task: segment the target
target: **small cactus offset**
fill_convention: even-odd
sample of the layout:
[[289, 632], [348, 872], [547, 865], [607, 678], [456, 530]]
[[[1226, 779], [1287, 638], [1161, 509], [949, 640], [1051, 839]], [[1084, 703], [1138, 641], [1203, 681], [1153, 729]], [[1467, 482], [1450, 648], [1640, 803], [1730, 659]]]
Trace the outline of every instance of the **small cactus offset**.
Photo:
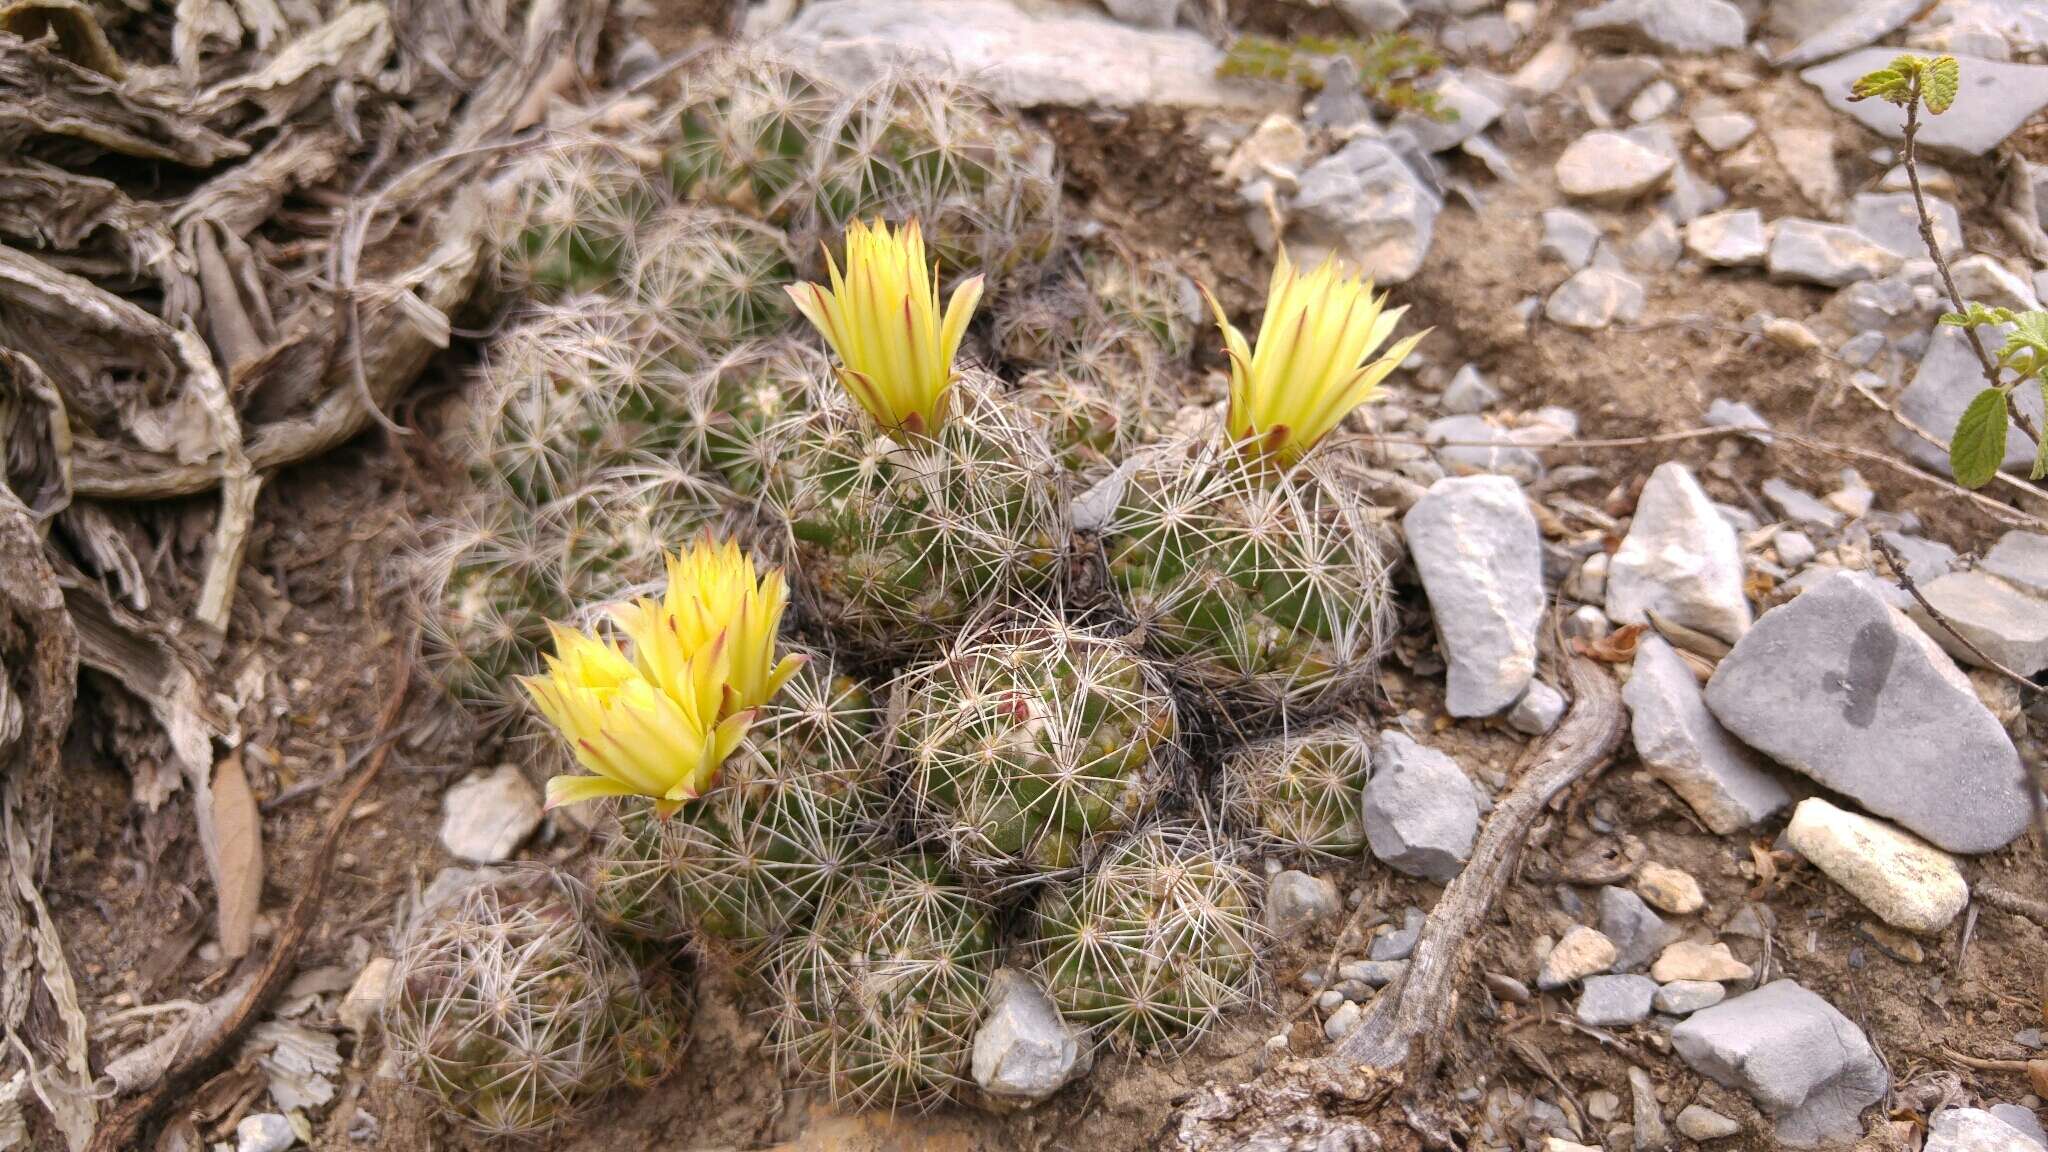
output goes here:
[[778, 950], [772, 971], [776, 998], [770, 1033], [785, 1061], [802, 1078], [827, 1085], [836, 1104], [856, 1108], [893, 1108], [931, 1105], [965, 1084], [972, 1042], [995, 961], [995, 935], [990, 913], [936, 859], [912, 855], [869, 864], [828, 888], [809, 927], [790, 936]]
[[1033, 923], [1037, 975], [1065, 1016], [1091, 1025], [1100, 1036], [1122, 1048], [1141, 1050], [1191, 1043], [1229, 1011], [1253, 1003], [1257, 987], [1260, 931], [1252, 914], [1253, 876], [1233, 860], [1230, 848], [1203, 830], [1156, 825], [1113, 847], [1097, 867], [1075, 884], [1048, 887], [1040, 896]]
[[857, 224], [847, 231], [847, 269], [829, 265], [831, 284], [792, 287], [792, 299], [835, 351], [843, 394], [821, 402], [790, 438], [792, 480], [775, 498], [788, 528], [788, 552], [807, 609], [845, 643], [879, 656], [934, 649], [982, 610], [1015, 594], [1047, 588], [1064, 548], [1066, 521], [1059, 471], [1039, 423], [985, 373], [957, 371], [954, 360], [980, 292], [979, 276], [960, 283], [941, 310], [937, 271], [926, 260], [919, 226], [914, 222], [901, 229]]
[[695, 202], [716, 204], [785, 226], [810, 194], [814, 168], [828, 141], [828, 127], [842, 98], [834, 85], [795, 66], [743, 53], [727, 53], [686, 75], [676, 117], [675, 138], [664, 153], [663, 165], [674, 193]]
[[621, 1025], [658, 1017], [661, 1027], [635, 1039], [635, 1076], [666, 1064], [671, 1057], [646, 1049], [656, 1033], [680, 1043], [681, 1026], [674, 1001], [650, 999], [629, 963], [582, 921], [579, 895], [555, 874], [534, 870], [473, 886], [450, 908], [429, 914], [412, 926], [398, 950], [386, 1025], [402, 1077], [448, 1115], [493, 1136], [534, 1137], [554, 1130], [627, 1079]]
[[641, 305], [688, 333], [694, 345], [716, 354], [742, 341], [774, 335], [787, 329], [791, 316], [785, 286], [793, 281], [795, 262], [783, 232], [733, 213], [692, 206], [676, 206], [652, 216], [632, 241], [630, 259], [622, 271], [622, 284]]
[[719, 786], [666, 821], [644, 804], [627, 800], [599, 853], [592, 887], [598, 921], [619, 935], [667, 943], [689, 937], [697, 950], [749, 971], [765, 948], [807, 917], [822, 889], [864, 857], [886, 814], [880, 710], [860, 682], [834, 672], [828, 660], [814, 655], [758, 714], [745, 740], [725, 764]]
[[1163, 679], [1123, 641], [1088, 632], [1045, 612], [969, 633], [945, 658], [907, 673], [897, 688], [902, 703], [894, 740], [923, 824], [970, 874], [1056, 871], [1084, 864], [1105, 841], [1147, 819], [1175, 772], [1176, 709]]
[[1240, 454], [1212, 443], [1176, 446], [1144, 456], [1131, 475], [1104, 538], [1109, 579], [1146, 650], [1159, 656], [1181, 681], [1223, 708], [1235, 723], [1257, 726], [1285, 711], [1299, 718], [1335, 706], [1365, 687], [1388, 630], [1388, 566], [1362, 500], [1332, 473], [1329, 458], [1312, 459], [1286, 473], [1264, 466], [1247, 467]]
[[1364, 848], [1363, 789], [1369, 775], [1373, 732], [1347, 719], [1315, 728], [1269, 737], [1239, 748], [1224, 761], [1217, 777], [1225, 820], [1253, 843], [1304, 862], [1356, 857]]
[[828, 363], [811, 347], [789, 338], [743, 342], [692, 377], [684, 433], [684, 456], [699, 471], [736, 495], [735, 505], [750, 503], [772, 493], [787, 493], [793, 476], [788, 460], [795, 434], [804, 426], [804, 416], [818, 405], [822, 389], [831, 387]]
[[542, 302], [605, 288], [619, 276], [634, 236], [669, 197], [649, 179], [648, 157], [629, 147], [599, 140], [573, 140], [550, 147], [523, 162], [513, 173], [514, 202], [492, 218], [497, 226], [498, 281], [504, 290]]

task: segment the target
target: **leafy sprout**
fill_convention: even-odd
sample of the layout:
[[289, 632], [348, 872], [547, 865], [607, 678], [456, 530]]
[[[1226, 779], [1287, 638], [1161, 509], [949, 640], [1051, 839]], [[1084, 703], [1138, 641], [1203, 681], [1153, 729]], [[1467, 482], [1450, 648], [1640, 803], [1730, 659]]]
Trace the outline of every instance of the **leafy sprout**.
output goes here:
[[1442, 107], [1435, 92], [1417, 88], [1414, 82], [1442, 68], [1443, 60], [1429, 44], [1411, 35], [1395, 33], [1376, 36], [1369, 40], [1346, 37], [1303, 36], [1287, 41], [1256, 35], [1241, 36], [1233, 42], [1218, 70], [1220, 76], [1292, 82], [1315, 91], [1325, 85], [1325, 68], [1336, 56], [1348, 57], [1355, 66], [1362, 95], [1391, 111], [1413, 111], [1444, 123], [1457, 119], [1456, 111]]

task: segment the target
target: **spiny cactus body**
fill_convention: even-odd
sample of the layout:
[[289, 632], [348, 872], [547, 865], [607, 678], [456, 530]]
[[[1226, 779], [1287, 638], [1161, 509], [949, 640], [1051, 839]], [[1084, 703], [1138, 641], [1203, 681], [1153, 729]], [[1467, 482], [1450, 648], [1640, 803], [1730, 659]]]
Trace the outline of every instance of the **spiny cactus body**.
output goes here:
[[1280, 734], [1251, 743], [1228, 755], [1217, 776], [1226, 820], [1254, 842], [1301, 860], [1353, 858], [1364, 848], [1363, 789], [1370, 772], [1370, 756], [1374, 733], [1351, 721], [1338, 721], [1319, 727]]
[[861, 683], [835, 673], [828, 660], [813, 657], [760, 712], [739, 750], [726, 761], [718, 786], [665, 821], [656, 818], [647, 804], [622, 801], [619, 820], [599, 854], [593, 886], [598, 920], [615, 933], [663, 942], [692, 938], [697, 949], [748, 969], [785, 930], [808, 917], [821, 890], [862, 858], [885, 811], [879, 710]]
[[805, 931], [792, 934], [778, 951], [773, 970], [777, 1003], [771, 1035], [784, 1058], [801, 1077], [827, 1085], [836, 1103], [860, 1109], [929, 1105], [962, 1085], [994, 960], [994, 930], [989, 913], [934, 857], [907, 856], [868, 864], [832, 886], [821, 899], [816, 917]]
[[1068, 1018], [1086, 1022], [1109, 1041], [1127, 1048], [1144, 1049], [1190, 1042], [1229, 1010], [1251, 1003], [1256, 989], [1259, 931], [1252, 915], [1253, 877], [1232, 860], [1228, 847], [1206, 833], [1185, 827], [1154, 826], [1115, 845], [1092, 871], [1074, 884], [1050, 886], [1040, 895], [1034, 919], [1036, 970], [1047, 991]]
[[650, 158], [629, 147], [597, 139], [567, 141], [527, 158], [512, 171], [513, 202], [492, 218], [497, 229], [498, 279], [507, 291], [542, 302], [603, 288], [618, 278], [633, 238], [666, 199], [665, 189], [651, 181], [645, 165]]
[[[578, 895], [552, 874], [532, 871], [471, 887], [454, 905], [415, 922], [400, 947], [386, 1023], [403, 1077], [449, 1115], [492, 1135], [532, 1137], [557, 1128], [626, 1078], [619, 1027], [626, 1022], [660, 1016], [660, 1032], [680, 1040], [674, 1001], [649, 998], [629, 964], [581, 919]], [[636, 1076], [664, 1063], [667, 1057], [646, 1050], [645, 1036], [636, 1045]]]
[[1045, 612], [970, 633], [942, 659], [907, 673], [899, 686], [903, 707], [894, 741], [925, 825], [970, 873], [1064, 870], [1085, 862], [1102, 842], [1146, 819], [1170, 781], [1176, 762], [1177, 717], [1163, 678], [1124, 642], [1078, 629]]
[[783, 232], [734, 213], [687, 205], [667, 208], [652, 216], [633, 239], [620, 282], [641, 304], [689, 334], [697, 346], [717, 352], [744, 340], [772, 336], [788, 327], [789, 301], [782, 288], [794, 278], [794, 261]]
[[1146, 454], [1134, 469], [1103, 537], [1109, 578], [1146, 649], [1165, 661], [1183, 681], [1224, 708], [1235, 725], [1258, 726], [1288, 712], [1300, 717], [1328, 708], [1365, 686], [1387, 630], [1387, 573], [1376, 528], [1359, 496], [1338, 476], [1334, 453], [1323, 453], [1284, 471], [1209, 441], [1180, 443]]
[[787, 547], [802, 602], [813, 619], [862, 652], [896, 656], [936, 648], [979, 612], [998, 602], [1049, 588], [1064, 549], [1065, 513], [1057, 466], [1036, 419], [998, 392], [999, 383], [970, 370], [951, 388], [951, 413], [933, 434], [883, 434], [868, 415], [842, 395], [828, 398], [790, 439], [792, 478], [774, 497], [788, 527]]

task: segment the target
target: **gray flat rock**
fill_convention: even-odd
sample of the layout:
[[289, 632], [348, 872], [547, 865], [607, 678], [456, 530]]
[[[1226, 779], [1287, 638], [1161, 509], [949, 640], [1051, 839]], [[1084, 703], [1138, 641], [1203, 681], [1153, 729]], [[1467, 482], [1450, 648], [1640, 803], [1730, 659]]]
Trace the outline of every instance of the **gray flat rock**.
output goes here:
[[[1896, 404], [1904, 417], [1942, 437], [1951, 433], [1973, 397], [1987, 386], [1982, 367], [1968, 344], [1968, 335], [1961, 329], [1944, 325], [1933, 328], [1927, 349], [1909, 385], [1901, 393]], [[1944, 475], [1949, 475], [1947, 453], [1901, 428], [1894, 433], [1894, 443], [1911, 461]], [[2020, 428], [2014, 427], [2009, 430], [2004, 467], [2008, 472], [2029, 469], [2034, 459], [2034, 447]], [[2019, 388], [2016, 394], [2020, 408], [2030, 414], [2039, 428], [2045, 412], [2038, 388]], [[2002, 326], [1982, 331], [1986, 348], [1995, 348], [2004, 342], [2007, 329]]]
[[1380, 284], [1401, 284], [1419, 271], [1431, 245], [1434, 222], [1443, 205], [1438, 195], [1395, 150], [1379, 139], [1359, 138], [1305, 170], [1291, 205], [1288, 244], [1306, 258], [1334, 252]]
[[1586, 978], [1575, 1014], [1580, 1023], [1598, 1027], [1621, 1027], [1639, 1023], [1650, 1015], [1653, 1000], [1659, 989], [1658, 984], [1644, 975], [1596, 975]]
[[1985, 571], [2034, 596], [2048, 597], [2048, 535], [2014, 530], [2003, 535], [1985, 556], [1980, 566]]
[[1624, 973], [1643, 970], [1670, 944], [1678, 938], [1678, 930], [1667, 923], [1634, 892], [1617, 886], [1608, 886], [1601, 889], [1598, 901], [1599, 929], [1615, 945], [1614, 971]]
[[[2048, 602], [2022, 591], [1995, 575], [1980, 570], [1949, 573], [1919, 587], [1923, 595], [1953, 628], [1990, 659], [2027, 677], [2048, 667]], [[1958, 662], [1977, 667], [1991, 667], [1948, 629], [1937, 623], [1917, 602], [1908, 610], [1910, 616]]]
[[1759, 619], [1721, 662], [1706, 689], [1706, 701], [1717, 719], [1737, 738], [1787, 766], [1951, 852], [1980, 853], [2002, 847], [2025, 829], [2030, 811], [2017, 752], [1997, 718], [1979, 701], [1968, 679], [1938, 645], [1885, 599], [1867, 578], [1836, 571]]
[[1536, 631], [1545, 603], [1540, 532], [1526, 497], [1512, 479], [1498, 476], [1449, 477], [1434, 483], [1403, 518], [1404, 533], [1431, 607], [1448, 668], [1447, 707], [1454, 716], [1490, 716], [1512, 706], [1527, 691], [1535, 672]]
[[1696, 1013], [1672, 1030], [1673, 1047], [1692, 1070], [1727, 1087], [1745, 1091], [1775, 1124], [1777, 1138], [1782, 1144], [1800, 1149], [1855, 1142], [1863, 1136], [1862, 1110], [1884, 1098], [1891, 1078], [1857, 1025], [1820, 997], [1791, 980], [1782, 980]]
[[[1448, 755], [1419, 744], [1401, 732], [1384, 732], [1372, 752], [1372, 773], [1364, 789], [1363, 821], [1373, 856], [1398, 871], [1444, 884], [1462, 870], [1478, 831], [1478, 807], [1468, 778]], [[1374, 959], [1400, 958], [1375, 954]]]
[[[1924, 259], [1928, 255], [1924, 240], [1920, 233], [1918, 212], [1911, 192], [1865, 192], [1853, 197], [1850, 204], [1850, 223], [1857, 231], [1891, 251], [1909, 259]], [[1944, 257], [1952, 256], [1962, 249], [1964, 241], [1959, 214], [1952, 203], [1929, 195], [1926, 199], [1937, 242]]]
[[1650, 632], [1638, 644], [1631, 677], [1622, 694], [1631, 714], [1632, 737], [1638, 755], [1650, 772], [1679, 795], [1715, 835], [1728, 835], [1754, 825], [1789, 804], [1791, 795], [1764, 758], [1729, 734], [1708, 708], [1703, 691], [1687, 663], [1667, 641]]
[[1645, 623], [1651, 611], [1670, 621], [1732, 641], [1748, 628], [1752, 616], [1744, 588], [1744, 568], [1735, 529], [1724, 519], [1688, 469], [1676, 460], [1657, 466], [1643, 488], [1626, 536], [1610, 562], [1606, 603], [1608, 614], [1618, 624]]
[[1852, 228], [1800, 218], [1788, 218], [1775, 222], [1766, 261], [1769, 274], [1776, 279], [1838, 287], [1885, 276], [1897, 269], [1903, 258]]

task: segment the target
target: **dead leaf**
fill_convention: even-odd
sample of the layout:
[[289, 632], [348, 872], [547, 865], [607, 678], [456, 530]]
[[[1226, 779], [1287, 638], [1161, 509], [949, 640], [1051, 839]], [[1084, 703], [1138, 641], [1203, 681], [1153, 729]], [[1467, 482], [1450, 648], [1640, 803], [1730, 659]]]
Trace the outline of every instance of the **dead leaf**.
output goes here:
[[247, 780], [238, 752], [222, 759], [215, 767], [212, 783], [212, 814], [210, 842], [202, 827], [202, 841], [214, 876], [217, 898], [217, 929], [224, 956], [236, 960], [248, 953], [260, 904], [263, 872], [260, 818], [256, 802]]
[[1606, 637], [1590, 641], [1579, 639], [1573, 641], [1575, 649], [1581, 654], [1595, 660], [1616, 664], [1632, 662], [1645, 626], [1640, 624], [1630, 624], [1618, 629]]

